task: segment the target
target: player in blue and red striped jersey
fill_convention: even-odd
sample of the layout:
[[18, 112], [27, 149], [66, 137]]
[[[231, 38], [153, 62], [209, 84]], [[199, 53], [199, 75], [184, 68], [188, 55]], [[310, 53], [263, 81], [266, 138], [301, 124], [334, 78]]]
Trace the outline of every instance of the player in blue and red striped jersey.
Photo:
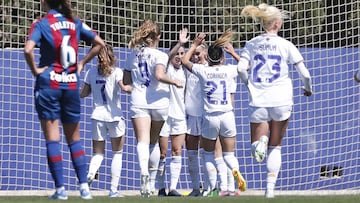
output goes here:
[[[79, 82], [78, 75], [85, 64], [98, 54], [100, 49], [105, 46], [103, 40], [93, 31], [78, 18], [73, 17], [71, 6], [69, 0], [41, 0], [42, 4], [47, 12], [45, 16], [37, 20], [32, 24], [24, 50], [26, 61], [36, 79], [35, 90], [35, 104], [38, 115], [45, 137], [47, 150], [48, 164], [55, 183], [56, 192], [48, 198], [65, 200], [68, 199], [64, 186], [59, 126], [59, 120], [61, 120], [64, 132], [70, 151], [72, 160], [80, 185], [80, 196], [84, 199], [92, 199], [87, 182], [87, 169], [85, 157], [85, 152], [80, 141], [79, 123], [80, 117], [80, 107]], [[94, 45], [87, 55], [80, 61], [78, 61], [78, 45], [81, 39]], [[40, 62], [36, 66], [34, 49], [37, 45], [40, 49]]]

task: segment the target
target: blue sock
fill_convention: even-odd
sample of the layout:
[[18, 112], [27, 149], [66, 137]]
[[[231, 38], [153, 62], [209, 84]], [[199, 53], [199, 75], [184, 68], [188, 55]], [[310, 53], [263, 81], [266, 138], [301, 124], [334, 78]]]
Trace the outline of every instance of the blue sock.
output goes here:
[[85, 157], [85, 152], [79, 140], [71, 143], [70, 142], [69, 146], [71, 154], [72, 162], [78, 178], [80, 184], [83, 183], [87, 183], [87, 167]]
[[52, 176], [55, 183], [55, 187], [57, 188], [65, 186], [64, 185], [63, 172], [62, 161], [62, 157], [60, 147], [60, 143], [57, 141], [47, 141], [46, 143], [47, 151], [47, 155], [49, 168]]

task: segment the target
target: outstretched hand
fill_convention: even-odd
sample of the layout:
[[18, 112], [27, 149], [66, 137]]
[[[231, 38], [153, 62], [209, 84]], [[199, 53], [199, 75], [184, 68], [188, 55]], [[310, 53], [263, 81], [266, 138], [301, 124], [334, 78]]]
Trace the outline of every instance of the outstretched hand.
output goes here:
[[194, 39], [193, 44], [197, 46], [201, 45], [205, 39], [206, 35], [205, 33], [198, 33]]
[[235, 52], [235, 51], [231, 43], [226, 43], [224, 46], [224, 50], [228, 53], [232, 53]]
[[190, 36], [188, 36], [188, 29], [186, 28], [184, 28], [180, 30], [179, 37], [179, 42], [182, 44], [184, 44], [188, 42], [190, 38]]

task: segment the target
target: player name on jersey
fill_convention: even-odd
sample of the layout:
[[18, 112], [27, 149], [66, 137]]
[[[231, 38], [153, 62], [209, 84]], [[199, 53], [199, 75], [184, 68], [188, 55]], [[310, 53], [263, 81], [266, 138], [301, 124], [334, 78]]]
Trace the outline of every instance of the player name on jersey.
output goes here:
[[208, 79], [219, 78], [227, 78], [227, 74], [225, 73], [208, 73], [207, 76]]
[[73, 22], [65, 21], [58, 21], [60, 22], [56, 22], [50, 25], [51, 28], [55, 31], [63, 29], [66, 29], [75, 30], [75, 24]]

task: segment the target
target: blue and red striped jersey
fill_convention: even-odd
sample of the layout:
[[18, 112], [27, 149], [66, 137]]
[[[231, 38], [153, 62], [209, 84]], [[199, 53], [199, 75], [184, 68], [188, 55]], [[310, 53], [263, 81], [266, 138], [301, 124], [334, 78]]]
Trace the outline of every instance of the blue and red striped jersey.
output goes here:
[[48, 69], [37, 77], [35, 88], [37, 89], [41, 88], [66, 89], [73, 90], [79, 88], [79, 81], [77, 72], [78, 50], [79, 42], [82, 40], [91, 43], [96, 36], [95, 32], [78, 18], [68, 19], [56, 10], [49, 10], [45, 16], [35, 21], [31, 26], [28, 38], [28, 40], [33, 40], [40, 49], [40, 59], [38, 67], [43, 67], [48, 66]]

